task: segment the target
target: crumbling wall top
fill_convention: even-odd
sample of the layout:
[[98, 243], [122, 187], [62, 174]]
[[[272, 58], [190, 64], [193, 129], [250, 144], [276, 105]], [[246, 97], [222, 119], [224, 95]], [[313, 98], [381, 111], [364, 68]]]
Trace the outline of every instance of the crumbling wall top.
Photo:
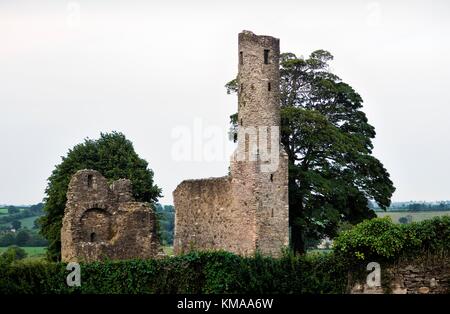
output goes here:
[[123, 202], [129, 202], [134, 201], [134, 199], [132, 193], [132, 184], [131, 180], [125, 179], [121, 179], [114, 181], [111, 185], [111, 190], [117, 198], [118, 202], [122, 203]]
[[71, 178], [68, 188], [67, 197], [68, 203], [72, 203], [83, 202], [83, 203], [95, 201], [107, 201], [109, 194], [109, 189], [107, 181], [99, 172], [91, 169], [78, 170]]
[[266, 47], [272, 47], [272, 49], [277, 50], [279, 49], [279, 45], [280, 41], [279, 39], [271, 36], [263, 35], [257, 35], [250, 31], [245, 30], [240, 33], [239, 34], [238, 39], [240, 44], [244, 42], [251, 42], [258, 45]]

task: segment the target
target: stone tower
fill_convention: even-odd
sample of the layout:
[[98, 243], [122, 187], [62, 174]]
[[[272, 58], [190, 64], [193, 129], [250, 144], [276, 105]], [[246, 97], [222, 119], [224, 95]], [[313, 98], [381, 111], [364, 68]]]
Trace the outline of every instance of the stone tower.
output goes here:
[[231, 163], [231, 172], [238, 208], [247, 208], [254, 217], [255, 248], [263, 253], [274, 255], [280, 252], [280, 247], [288, 245], [288, 156], [280, 145], [280, 108], [279, 39], [268, 36], [258, 36], [247, 30], [239, 34], [238, 111], [238, 147]]
[[262, 126], [280, 126], [280, 114], [279, 101], [280, 97], [279, 86], [279, 57], [280, 53], [279, 44], [279, 39], [268, 36], [258, 36], [248, 31], [243, 31], [239, 36], [239, 59], [238, 72], [239, 92], [238, 107], [239, 125], [246, 127], [251, 126], [259, 127]]
[[266, 255], [279, 256], [283, 247], [288, 246], [288, 158], [280, 144], [279, 127], [280, 123], [279, 60], [279, 40], [269, 36], [258, 36], [248, 31], [243, 31], [239, 36], [238, 67], [238, 147], [232, 157], [229, 176], [197, 180], [186, 180], [179, 184], [174, 192], [175, 220], [174, 252], [178, 254], [194, 249], [221, 249], [244, 255], [250, 255], [257, 251]]

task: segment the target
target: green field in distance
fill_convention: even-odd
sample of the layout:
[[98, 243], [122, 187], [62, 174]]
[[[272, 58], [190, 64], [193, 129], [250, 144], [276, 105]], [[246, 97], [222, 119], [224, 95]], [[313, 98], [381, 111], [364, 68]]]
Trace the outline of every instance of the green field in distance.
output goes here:
[[409, 211], [399, 212], [392, 212], [388, 211], [386, 212], [376, 212], [377, 216], [379, 217], [383, 217], [390, 216], [391, 218], [394, 223], [399, 223], [399, 218], [404, 217], [411, 216], [411, 222], [418, 222], [435, 217], [440, 216], [446, 216], [444, 215], [450, 216], [450, 211], [429, 211], [413, 212]]

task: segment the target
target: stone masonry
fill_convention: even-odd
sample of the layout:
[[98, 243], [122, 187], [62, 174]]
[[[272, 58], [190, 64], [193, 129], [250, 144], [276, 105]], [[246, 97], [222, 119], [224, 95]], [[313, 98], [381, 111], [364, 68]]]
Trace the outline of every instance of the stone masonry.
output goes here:
[[152, 208], [146, 203], [137, 202], [133, 199], [131, 181], [123, 179], [115, 181], [109, 187], [106, 180], [99, 172], [92, 170], [81, 170], [72, 176], [67, 193], [67, 200], [61, 233], [62, 253], [62, 260], [66, 262], [77, 261], [84, 261], [88, 262], [106, 259], [116, 259], [151, 258], [162, 254], [156, 231], [156, 217]]
[[283, 248], [289, 245], [288, 206], [288, 156], [280, 145], [279, 128], [280, 124], [279, 57], [279, 39], [268, 36], [258, 36], [246, 30], [239, 34], [238, 69], [238, 147], [231, 158], [230, 175], [224, 177], [195, 180], [187, 180], [180, 183], [174, 192], [175, 218], [174, 252], [179, 254], [192, 250], [224, 250], [243, 255], [250, 255], [258, 251], [264, 255], [279, 256]]
[[382, 286], [378, 287], [370, 287], [365, 283], [360, 281], [354, 282], [349, 279], [349, 293], [354, 294], [380, 294], [384, 293], [399, 294], [445, 294], [450, 293], [450, 257], [437, 256], [430, 257], [426, 260], [420, 259], [412, 259], [395, 264], [387, 266], [385, 271], [382, 274]]

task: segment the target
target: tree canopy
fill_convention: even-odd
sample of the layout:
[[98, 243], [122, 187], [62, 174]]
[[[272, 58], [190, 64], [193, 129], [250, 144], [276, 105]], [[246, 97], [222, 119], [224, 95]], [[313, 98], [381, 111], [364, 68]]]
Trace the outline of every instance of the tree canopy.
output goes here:
[[0, 263], [1, 267], [3, 267], [15, 261], [24, 259], [27, 255], [26, 251], [22, 248], [14, 245], [8, 247], [7, 250], [0, 255]]
[[113, 132], [111, 133], [102, 133], [98, 140], [87, 139], [82, 143], [74, 146], [62, 160], [60, 164], [56, 166], [48, 180], [44, 202], [44, 209], [45, 215], [40, 218], [41, 233], [49, 242], [47, 253], [49, 260], [59, 260], [61, 251], [60, 234], [66, 201], [66, 195], [71, 176], [79, 170], [86, 169], [98, 170], [109, 182], [122, 178], [130, 179], [132, 182], [133, 194], [137, 201], [153, 203], [161, 196], [161, 190], [153, 181], [154, 172], [148, 168], [148, 162], [137, 155], [131, 142], [121, 133]]
[[[362, 98], [354, 89], [329, 70], [329, 62], [334, 58], [328, 51], [316, 50], [307, 58], [300, 58], [291, 52], [282, 54], [280, 60], [280, 73], [281, 141], [289, 156], [289, 205], [292, 246], [295, 251], [303, 252], [309, 243], [325, 237], [335, 237], [341, 223], [348, 222], [354, 224], [366, 219], [375, 217], [374, 211], [369, 208], [369, 201], [374, 200], [383, 210], [389, 206], [391, 197], [395, 189], [387, 171], [379, 160], [372, 155], [373, 146], [372, 141], [376, 133], [362, 109]], [[227, 93], [236, 92], [238, 84], [236, 79], [226, 84]], [[231, 116], [232, 128], [237, 128], [236, 114]]]
[[22, 225], [21, 221], [17, 220], [15, 220], [11, 222], [11, 225], [13, 229], [18, 230], [20, 229]]

